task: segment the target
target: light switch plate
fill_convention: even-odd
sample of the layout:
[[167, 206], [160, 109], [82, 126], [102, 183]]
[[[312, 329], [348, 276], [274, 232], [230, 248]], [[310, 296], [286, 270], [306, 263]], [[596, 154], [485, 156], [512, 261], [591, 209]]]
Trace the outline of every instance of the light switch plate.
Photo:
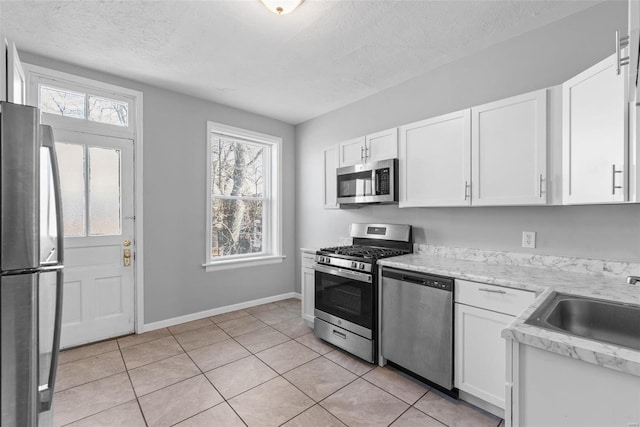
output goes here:
[[528, 231], [523, 231], [522, 234], [522, 247], [525, 248], [535, 248], [536, 246], [536, 232]]

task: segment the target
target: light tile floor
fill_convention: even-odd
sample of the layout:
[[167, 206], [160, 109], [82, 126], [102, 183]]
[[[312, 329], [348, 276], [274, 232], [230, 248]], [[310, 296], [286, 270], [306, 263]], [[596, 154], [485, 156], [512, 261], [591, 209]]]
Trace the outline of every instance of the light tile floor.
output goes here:
[[317, 339], [300, 316], [300, 300], [291, 299], [224, 314], [138, 335], [132, 335], [61, 352], [54, 406], [54, 426], [88, 426], [230, 426], [355, 426], [498, 427], [502, 421], [461, 401], [456, 401], [389, 367], [382, 368], [369, 364]]

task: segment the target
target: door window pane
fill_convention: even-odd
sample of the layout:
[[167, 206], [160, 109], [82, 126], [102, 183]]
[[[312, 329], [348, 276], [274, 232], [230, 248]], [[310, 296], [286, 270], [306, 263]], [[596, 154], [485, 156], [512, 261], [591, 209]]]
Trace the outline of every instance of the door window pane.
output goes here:
[[64, 235], [67, 237], [85, 236], [85, 159], [84, 146], [65, 143], [56, 143], [55, 146], [59, 163], [62, 199], [64, 228]]
[[89, 120], [92, 121], [121, 126], [128, 127], [128, 103], [106, 98], [91, 96], [89, 96]]
[[83, 119], [85, 118], [85, 95], [82, 93], [40, 85], [39, 106], [42, 111], [62, 116]]
[[212, 220], [212, 258], [221, 256], [258, 253], [262, 251], [263, 200], [225, 199], [212, 199]]
[[117, 235], [121, 233], [121, 208], [120, 157], [120, 150], [94, 147], [88, 147], [89, 157], [89, 235]]

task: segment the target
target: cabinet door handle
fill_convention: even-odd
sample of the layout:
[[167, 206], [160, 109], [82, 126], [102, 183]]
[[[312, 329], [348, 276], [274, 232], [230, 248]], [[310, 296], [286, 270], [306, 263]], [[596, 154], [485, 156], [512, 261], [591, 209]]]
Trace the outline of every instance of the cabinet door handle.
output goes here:
[[502, 294], [506, 294], [506, 291], [502, 290], [498, 290], [486, 288], [479, 288], [480, 291], [483, 291], [493, 293]]
[[468, 193], [468, 190], [470, 190], [470, 183], [469, 185], [468, 181], [465, 181], [464, 192], [464, 200], [468, 200], [470, 196], [470, 191]]
[[361, 147], [361, 161], [364, 161], [364, 148], [366, 147], [362, 146]]
[[615, 194], [616, 189], [621, 189], [624, 187], [620, 186], [616, 186], [616, 174], [622, 174], [623, 171], [621, 170], [616, 170], [616, 166], [614, 163], [612, 166], [612, 195], [616, 195]]
[[616, 74], [620, 75], [621, 71], [621, 67], [629, 64], [630, 60], [629, 56], [621, 57], [621, 50], [629, 45], [629, 36], [620, 37], [620, 32], [616, 31], [615, 35], [616, 41]]
[[543, 194], [543, 180], [544, 182], [543, 176], [541, 173], [539, 176], [539, 197], [542, 198]]
[[364, 147], [365, 153], [365, 159], [366, 161], [369, 157], [368, 150], [369, 152], [369, 148], [366, 144]]

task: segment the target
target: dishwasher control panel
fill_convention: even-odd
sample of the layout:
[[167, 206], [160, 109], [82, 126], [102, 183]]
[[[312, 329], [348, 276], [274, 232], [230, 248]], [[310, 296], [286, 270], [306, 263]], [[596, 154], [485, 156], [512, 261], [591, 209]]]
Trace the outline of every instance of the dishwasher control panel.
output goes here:
[[384, 268], [383, 271], [383, 276], [401, 281], [415, 284], [432, 288], [435, 288], [450, 292], [453, 292], [454, 280], [450, 278], [411, 272], [389, 269]]

